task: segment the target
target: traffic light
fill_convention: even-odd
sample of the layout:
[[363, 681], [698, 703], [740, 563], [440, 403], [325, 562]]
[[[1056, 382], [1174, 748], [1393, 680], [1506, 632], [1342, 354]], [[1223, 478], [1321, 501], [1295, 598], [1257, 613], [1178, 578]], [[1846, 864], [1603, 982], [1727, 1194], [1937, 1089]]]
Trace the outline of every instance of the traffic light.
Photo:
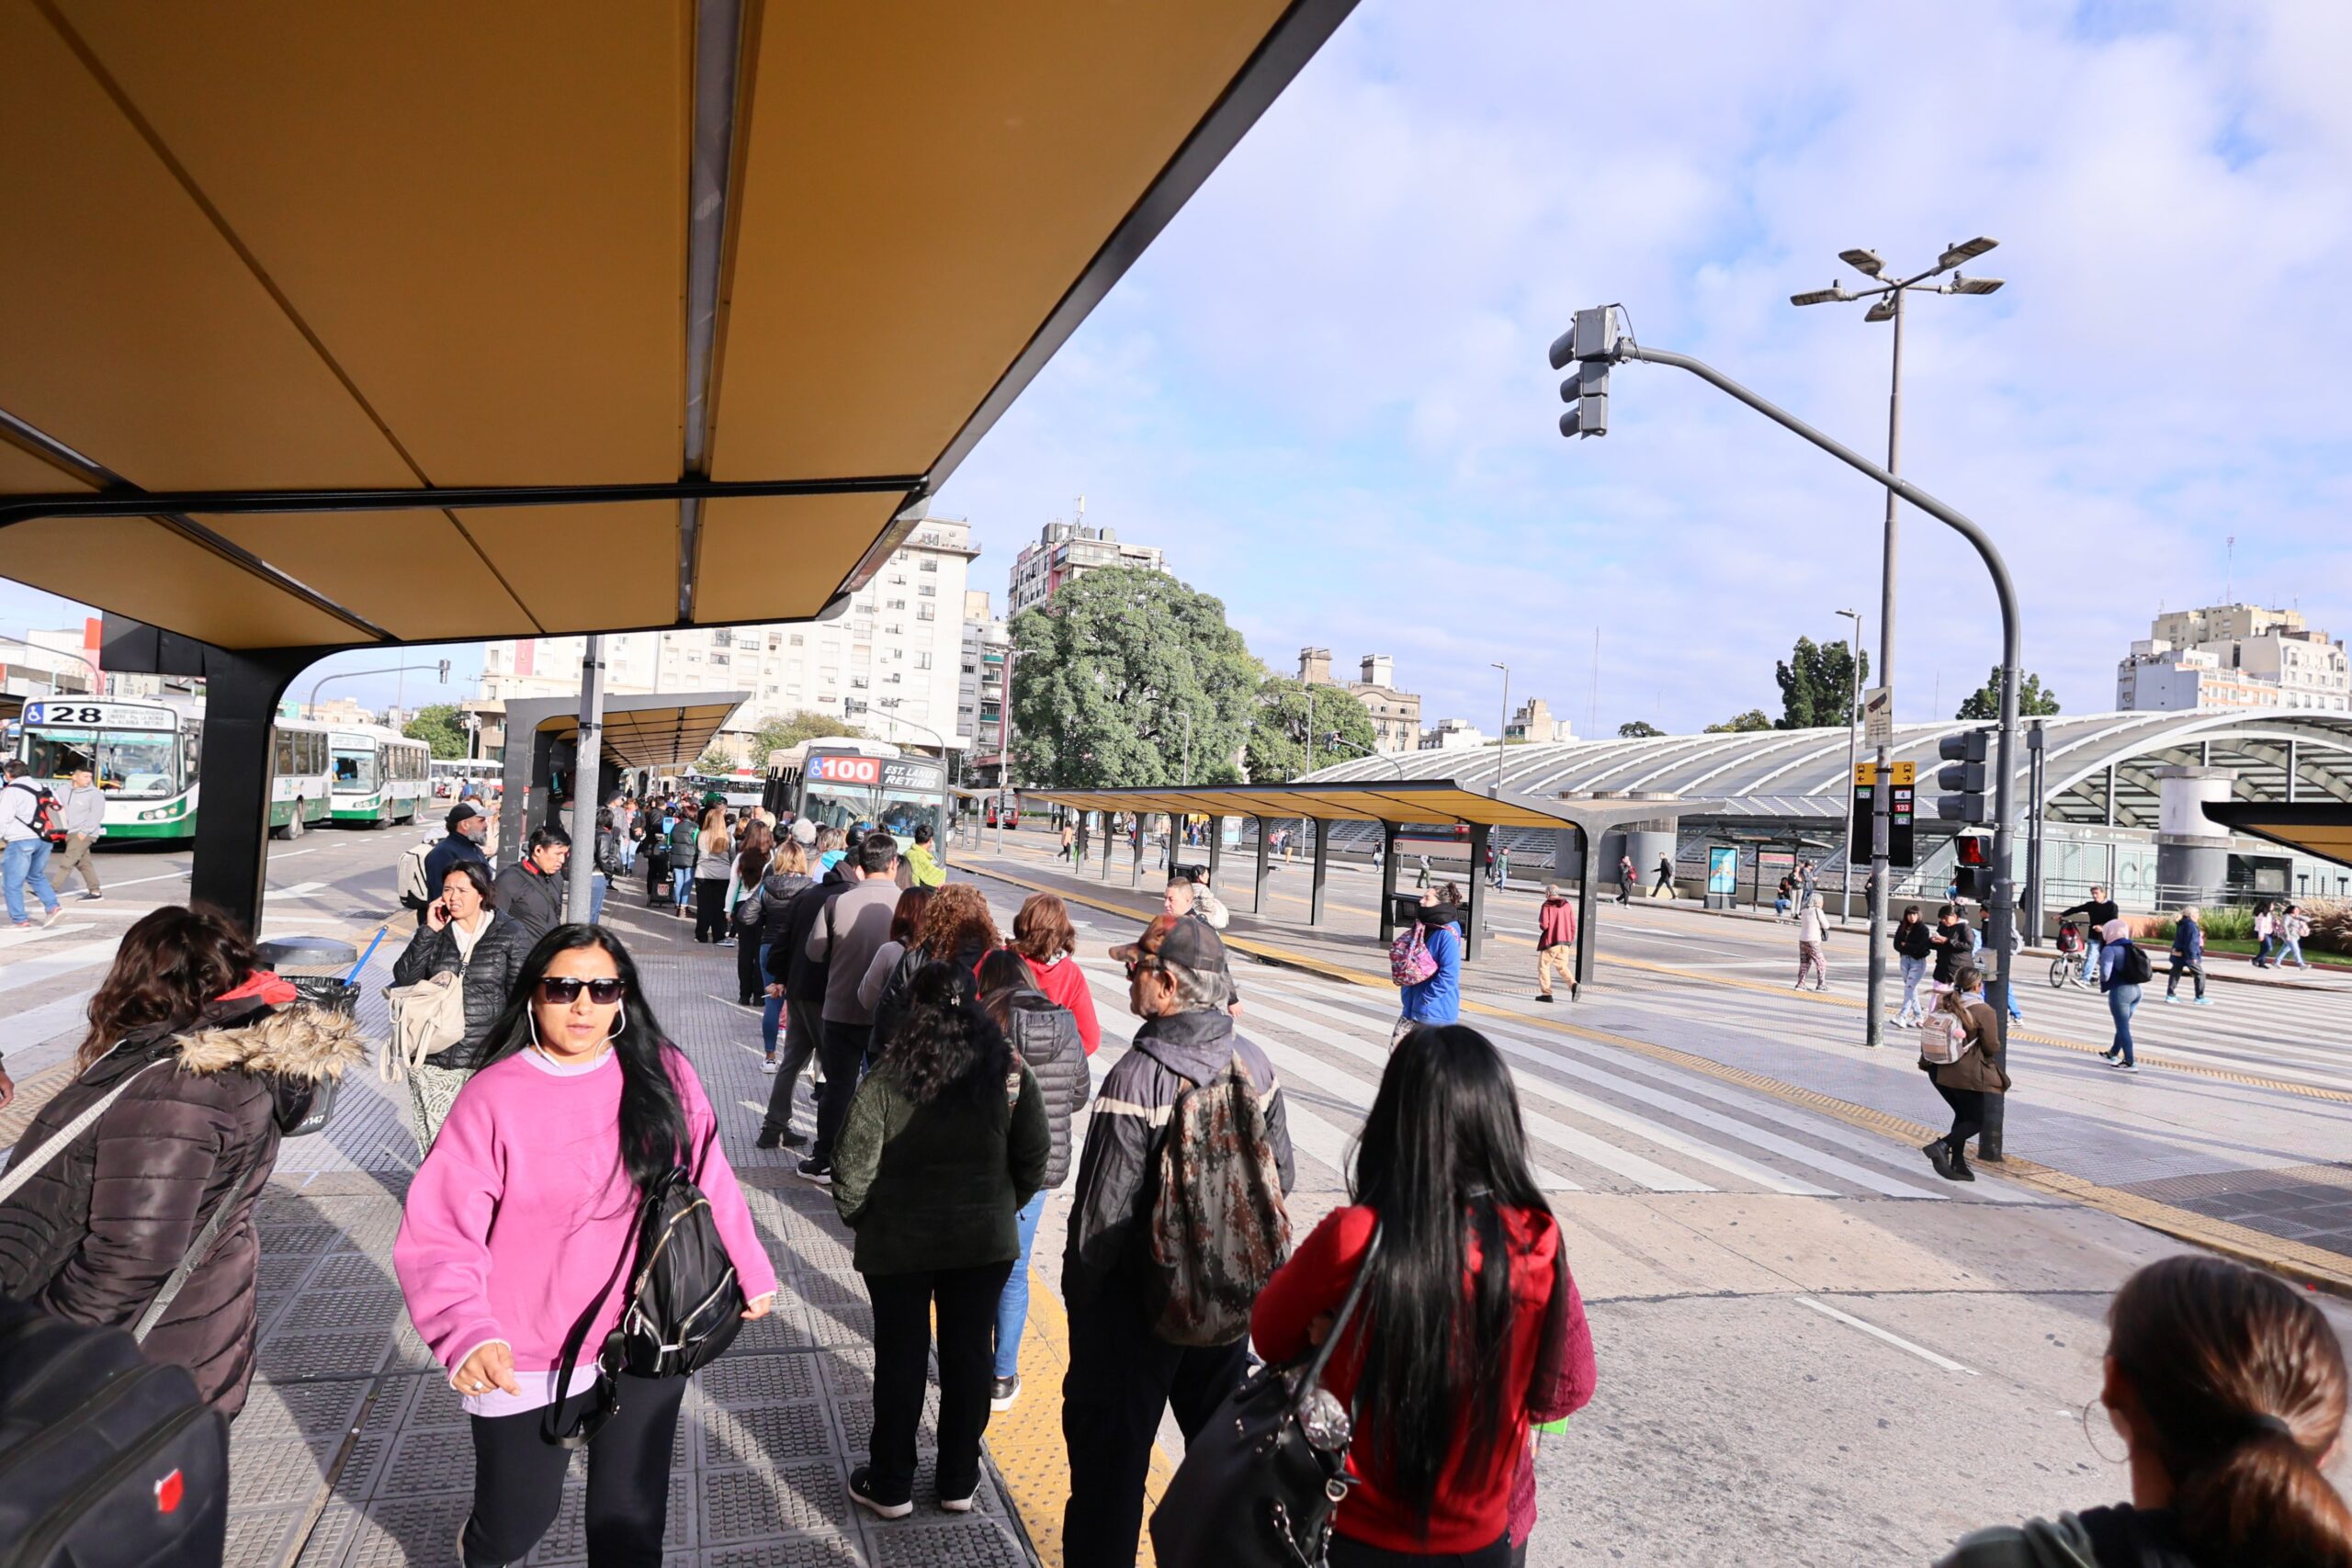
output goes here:
[[1955, 890], [1961, 897], [1984, 903], [1991, 890], [1990, 838], [1980, 834], [1961, 834], [1954, 840], [1955, 866], [1952, 879]]
[[1600, 435], [1607, 434], [1609, 367], [1617, 356], [1620, 324], [1615, 306], [1577, 310], [1572, 329], [1554, 341], [1548, 358], [1554, 370], [1575, 367], [1560, 384], [1560, 396], [1568, 406], [1558, 424], [1564, 438]]
[[1947, 764], [1938, 769], [1937, 783], [1941, 793], [1936, 804], [1939, 818], [1978, 824], [1989, 822], [1993, 818], [1986, 794], [1989, 776], [1987, 762], [1991, 731], [1975, 729], [1942, 738], [1939, 743], [1939, 757]]

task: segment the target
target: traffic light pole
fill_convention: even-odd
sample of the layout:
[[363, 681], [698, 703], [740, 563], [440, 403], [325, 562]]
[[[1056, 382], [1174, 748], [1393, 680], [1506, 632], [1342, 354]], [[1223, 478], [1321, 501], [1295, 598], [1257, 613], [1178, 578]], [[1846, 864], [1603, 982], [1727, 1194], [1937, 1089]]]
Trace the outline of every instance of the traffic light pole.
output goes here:
[[[1624, 336], [1613, 343], [1613, 356], [1685, 369], [1871, 479], [1890, 491], [1890, 507], [1897, 497], [1957, 531], [1975, 548], [1992, 579], [2003, 626], [1991, 898], [1986, 901], [1989, 974], [1986, 994], [2006, 1047], [2015, 917], [2012, 853], [2016, 808], [2014, 781], [2021, 639], [2018, 607], [2014, 584], [1997, 547], [1981, 527], [1961, 513], [1693, 357], [1639, 345]], [[1883, 981], [1886, 874], [1884, 863], [1892, 789], [1888, 783], [1873, 793], [1873, 866], [1879, 879], [1872, 894], [1872, 978]], [[1998, 1162], [2003, 1156], [2003, 1095], [1985, 1096], [1985, 1123], [1979, 1140], [1980, 1158]], [[1883, 606], [1882, 638], [1891, 643], [1891, 604]], [[1880, 1010], [1872, 999], [1870, 1026], [1875, 1031]]]

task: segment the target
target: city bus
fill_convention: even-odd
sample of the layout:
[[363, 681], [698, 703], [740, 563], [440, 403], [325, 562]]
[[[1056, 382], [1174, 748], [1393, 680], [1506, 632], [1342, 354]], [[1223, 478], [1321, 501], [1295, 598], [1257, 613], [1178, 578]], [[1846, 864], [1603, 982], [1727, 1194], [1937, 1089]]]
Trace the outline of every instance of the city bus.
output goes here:
[[488, 760], [452, 759], [432, 761], [429, 765], [433, 797], [437, 800], [454, 801], [460, 795], [467, 782], [471, 781], [476, 797], [487, 800], [503, 792], [503, 762]]
[[[200, 706], [191, 698], [156, 698], [133, 701], [40, 700], [27, 703], [15, 753], [25, 761], [34, 776], [58, 788], [77, 770], [89, 769], [106, 797], [105, 823], [109, 839], [181, 841], [193, 838], [197, 818], [202, 731]], [[322, 725], [288, 720], [276, 725], [269, 822], [273, 832], [288, 838], [327, 819], [330, 807], [328, 730]]]
[[429, 745], [378, 725], [335, 725], [330, 731], [332, 820], [338, 825], [363, 825], [379, 828], [390, 823], [408, 823], [416, 820], [427, 788], [431, 759]]
[[711, 794], [718, 794], [728, 807], [740, 811], [762, 806], [764, 800], [764, 780], [759, 773], [747, 768], [725, 774], [689, 773], [684, 780], [686, 793], [697, 805]]
[[825, 736], [770, 753], [763, 803], [773, 813], [808, 818], [820, 828], [846, 828], [861, 822], [882, 828], [905, 841], [920, 825], [929, 825], [940, 836], [948, 827], [941, 818], [946, 770], [943, 761], [904, 754], [889, 742]]

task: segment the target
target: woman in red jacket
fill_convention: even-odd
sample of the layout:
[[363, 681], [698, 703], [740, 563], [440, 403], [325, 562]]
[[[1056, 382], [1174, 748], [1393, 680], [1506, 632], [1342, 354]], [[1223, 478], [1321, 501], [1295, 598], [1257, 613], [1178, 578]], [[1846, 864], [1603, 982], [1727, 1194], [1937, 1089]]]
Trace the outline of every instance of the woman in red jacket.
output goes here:
[[1027, 898], [1015, 917], [1012, 946], [1026, 960], [1039, 989], [1057, 1006], [1069, 1010], [1074, 1018], [1085, 1054], [1091, 1056], [1100, 1048], [1100, 1028], [1089, 985], [1075, 958], [1076, 936], [1063, 901], [1053, 893], [1037, 893]]
[[1360, 1481], [1336, 1513], [1331, 1568], [1375, 1568], [1440, 1558], [1472, 1568], [1502, 1568], [1515, 1558], [1510, 1525], [1532, 1478], [1524, 1476], [1531, 1420], [1555, 1420], [1589, 1402], [1596, 1381], [1590, 1338], [1555, 1224], [1530, 1173], [1513, 1080], [1493, 1045], [1475, 1030], [1455, 1024], [1411, 1031], [1393, 1052], [1358, 1144], [1350, 1205], [1329, 1215], [1268, 1283], [1252, 1311], [1252, 1337], [1261, 1354], [1274, 1362], [1296, 1359], [1323, 1336], [1379, 1232], [1370, 1283], [1323, 1382], [1356, 1416], [1349, 1465]]

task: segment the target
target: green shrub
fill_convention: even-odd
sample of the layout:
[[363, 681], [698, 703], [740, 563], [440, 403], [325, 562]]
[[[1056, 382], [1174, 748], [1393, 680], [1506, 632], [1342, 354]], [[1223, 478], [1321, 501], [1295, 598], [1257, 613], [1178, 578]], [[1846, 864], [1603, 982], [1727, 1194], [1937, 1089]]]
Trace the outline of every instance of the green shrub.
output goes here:
[[2231, 940], [2253, 940], [2253, 911], [2248, 906], [2222, 906], [2201, 910], [2200, 917], [2206, 935], [2210, 938]]

